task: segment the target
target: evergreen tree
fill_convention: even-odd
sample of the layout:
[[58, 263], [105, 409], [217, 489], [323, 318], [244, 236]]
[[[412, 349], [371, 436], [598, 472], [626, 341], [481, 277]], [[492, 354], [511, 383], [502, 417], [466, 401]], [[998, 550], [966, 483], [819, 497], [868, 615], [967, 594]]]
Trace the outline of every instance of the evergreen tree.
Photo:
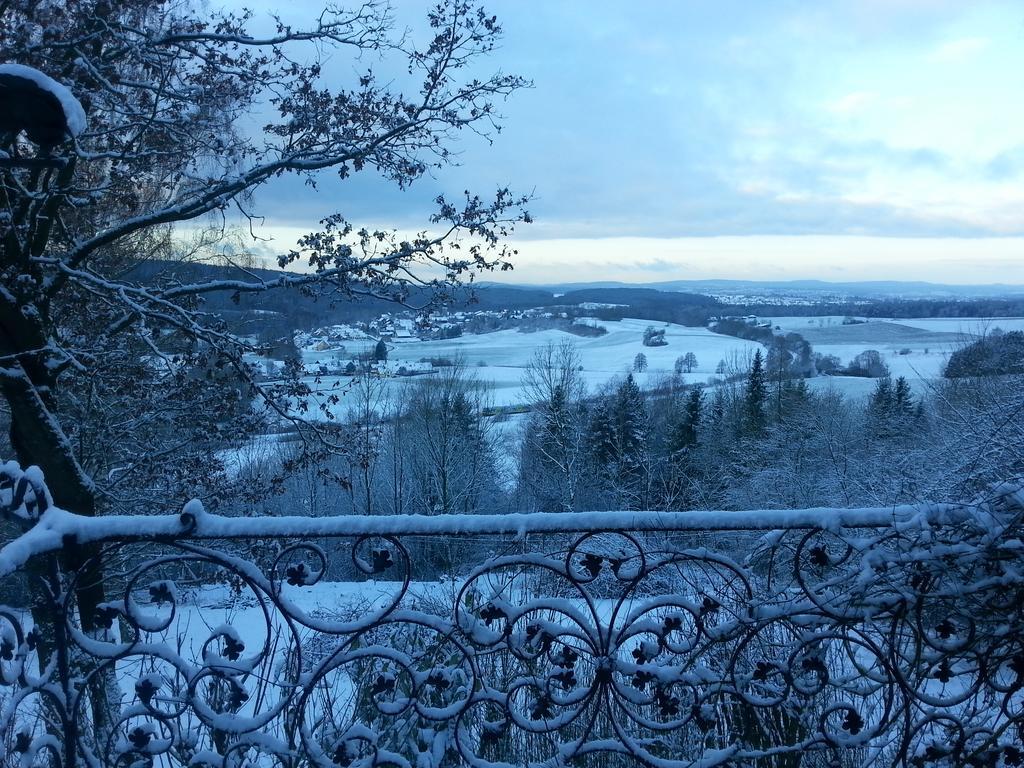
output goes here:
[[894, 393], [891, 379], [887, 376], [878, 379], [867, 406], [867, 424], [869, 432], [876, 437], [890, 437], [894, 431], [893, 419], [894, 415]]
[[606, 467], [616, 458], [616, 438], [610, 412], [604, 399], [598, 401], [591, 418], [588, 429], [592, 455], [595, 463], [600, 467]]
[[591, 420], [589, 432], [592, 455], [600, 475], [610, 484], [610, 489], [615, 495], [614, 504], [634, 506], [643, 502], [645, 495], [648, 416], [642, 393], [632, 376], [628, 375], [614, 393], [598, 402]]
[[612, 413], [612, 421], [615, 443], [614, 474], [620, 498], [626, 496], [627, 503], [642, 504], [645, 479], [645, 462], [647, 439], [647, 412], [642, 393], [632, 376], [628, 375], [626, 379], [616, 392]]
[[893, 404], [893, 389], [890, 377], [883, 377], [877, 380], [869, 402], [869, 408], [875, 414], [881, 417], [887, 416], [891, 412]]
[[617, 447], [617, 459], [621, 462], [631, 462], [641, 450], [646, 441], [646, 427], [647, 415], [642, 393], [632, 376], [628, 375], [626, 379], [618, 389], [614, 400], [613, 421]]
[[726, 400], [724, 390], [720, 387], [716, 387], [714, 393], [711, 410], [711, 415], [713, 423], [718, 427], [724, 421], [726, 405]]
[[552, 392], [551, 400], [544, 406], [540, 418], [533, 421], [532, 427], [535, 433], [531, 442], [536, 446], [536, 470], [541, 472], [546, 476], [558, 476], [566, 464], [566, 450], [570, 440], [570, 414], [564, 388], [561, 384], [557, 384]]
[[909, 384], [905, 377], [901, 376], [897, 378], [893, 392], [893, 413], [895, 418], [904, 420], [912, 415], [914, 411], [914, 404], [911, 395], [911, 389]]
[[557, 383], [553, 390], [551, 399], [545, 410], [543, 430], [546, 437], [553, 442], [562, 443], [561, 439], [568, 427], [569, 415], [564, 387]]
[[780, 422], [785, 421], [802, 412], [810, 399], [810, 392], [806, 380], [802, 379], [785, 381], [781, 387], [778, 417]]
[[767, 384], [763, 358], [760, 348], [755, 354], [748, 374], [745, 393], [746, 417], [744, 427], [747, 434], [754, 436], [763, 435], [766, 425], [765, 405], [767, 398]]
[[418, 511], [442, 514], [479, 512], [484, 500], [493, 492], [497, 470], [491, 445], [486, 433], [487, 424], [481, 417], [481, 386], [460, 365], [447, 368], [436, 376], [422, 379], [405, 393], [401, 416], [408, 440], [400, 456], [408, 482], [409, 503]]
[[379, 362], [386, 362], [388, 357], [388, 351], [387, 346], [383, 339], [382, 339], [377, 342], [374, 351], [374, 359]]
[[914, 403], [910, 385], [906, 378], [901, 376], [894, 383], [887, 377], [878, 380], [867, 407], [867, 422], [870, 433], [875, 437], [890, 438], [905, 436], [914, 425], [915, 414], [923, 413], [919, 404]]
[[689, 449], [697, 445], [703, 404], [703, 391], [699, 388], [694, 388], [690, 392], [681, 416], [674, 425], [669, 440], [669, 450], [673, 455]]

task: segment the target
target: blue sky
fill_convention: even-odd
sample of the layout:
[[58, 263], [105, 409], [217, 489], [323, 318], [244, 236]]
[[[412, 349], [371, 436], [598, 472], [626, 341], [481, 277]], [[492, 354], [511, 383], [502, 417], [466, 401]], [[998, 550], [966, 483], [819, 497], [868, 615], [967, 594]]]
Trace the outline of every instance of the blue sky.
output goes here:
[[[503, 22], [506, 38], [492, 63], [533, 79], [535, 86], [502, 106], [506, 127], [491, 146], [470, 135], [459, 145], [461, 163], [403, 194], [367, 176], [343, 183], [325, 182], [316, 196], [288, 183], [262, 195], [275, 246], [286, 247], [322, 215], [337, 208], [357, 222], [416, 229], [423, 224], [438, 191], [488, 190], [501, 183], [537, 194], [531, 209], [538, 221], [518, 236], [521, 256], [511, 279], [526, 282], [608, 279], [659, 280], [694, 278], [926, 279], [935, 281], [1024, 283], [1024, 3], [955, 0], [705, 0], [610, 2], [590, 0], [505, 0], [486, 4]], [[412, 26], [420, 3], [398, 1], [399, 17]], [[352, 65], [335, 62], [327, 71], [350, 76]], [[295, 18], [320, 4], [291, 4]]]

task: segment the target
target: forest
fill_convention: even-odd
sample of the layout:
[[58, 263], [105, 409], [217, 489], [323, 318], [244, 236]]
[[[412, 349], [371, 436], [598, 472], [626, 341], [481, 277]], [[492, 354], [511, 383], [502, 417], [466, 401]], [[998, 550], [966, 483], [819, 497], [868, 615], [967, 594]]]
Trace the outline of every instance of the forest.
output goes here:
[[231, 457], [241, 488], [268, 493], [257, 505], [268, 514], [282, 514], [298, 505], [310, 514], [400, 514], [426, 509], [433, 513], [499, 514], [518, 511], [744, 509], [877, 506], [969, 498], [1022, 468], [1017, 429], [1008, 419], [1024, 398], [1017, 375], [960, 376], [917, 384], [916, 392], [904, 377], [876, 377], [868, 400], [810, 387], [798, 368], [775, 349], [727, 362], [716, 385], [688, 385], [669, 376], [651, 391], [642, 391], [628, 372], [595, 393], [586, 389], [572, 341], [539, 349], [524, 374], [524, 390], [530, 394], [530, 413], [509, 425], [490, 415], [487, 389], [472, 368], [456, 364], [407, 388], [397, 400], [378, 379], [359, 379], [345, 395], [347, 418], [336, 428], [355, 449], [350, 457], [316, 462], [285, 481], [285, 469], [305, 466], [301, 447], [254, 442]]

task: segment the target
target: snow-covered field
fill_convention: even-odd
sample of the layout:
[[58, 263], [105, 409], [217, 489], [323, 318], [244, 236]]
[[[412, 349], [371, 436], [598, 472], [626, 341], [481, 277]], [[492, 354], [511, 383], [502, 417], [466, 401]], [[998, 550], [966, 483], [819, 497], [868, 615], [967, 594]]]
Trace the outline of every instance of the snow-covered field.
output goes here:
[[[923, 330], [960, 334], [970, 336], [976, 336], [998, 328], [1005, 331], [1024, 330], [1024, 318], [996, 318], [973, 317], [969, 318], [909, 318], [889, 319], [875, 318], [867, 323], [891, 323]], [[844, 316], [831, 315], [810, 317], [802, 316], [764, 318], [783, 330], [803, 333], [812, 329], [820, 329], [841, 326]]]
[[[554, 329], [529, 333], [507, 330], [446, 340], [389, 342], [389, 366], [393, 368], [435, 358], [459, 360], [487, 387], [489, 404], [496, 406], [521, 404], [527, 399], [522, 389], [523, 374], [535, 352], [546, 345], [570, 341], [576, 348], [582, 364], [582, 375], [591, 392], [597, 392], [611, 381], [631, 371], [637, 353], [645, 354], [648, 369], [634, 375], [641, 387], [651, 387], [673, 371], [675, 360], [691, 351], [698, 358], [695, 370], [682, 376], [687, 383], [706, 382], [722, 360], [746, 361], [760, 345], [698, 328], [635, 319], [599, 322], [609, 333], [588, 339]], [[950, 353], [962, 344], [997, 327], [1006, 330], [1024, 330], [1024, 318], [876, 319], [853, 325], [843, 325], [841, 316], [770, 318], [774, 329], [801, 333], [812, 345], [815, 352], [837, 356], [844, 365], [865, 349], [875, 349], [882, 355], [894, 376], [906, 376], [917, 389], [940, 377]], [[331, 368], [375, 346], [375, 340], [352, 338], [343, 340], [344, 350], [303, 348], [303, 358], [308, 366], [326, 365]], [[810, 383], [815, 389], [835, 389], [855, 398], [870, 393], [874, 382], [846, 377], [820, 377]], [[323, 377], [318, 385], [325, 397], [343, 391], [352, 380], [348, 377]], [[649, 327], [665, 331], [666, 347], [645, 347], [642, 343], [643, 332]], [[396, 394], [420, 378], [400, 377], [388, 380], [386, 386]], [[350, 400], [345, 397], [332, 410], [340, 416], [348, 409]]]
[[[774, 327], [799, 333], [809, 341], [817, 353], [836, 355], [845, 364], [864, 349], [875, 349], [881, 353], [893, 376], [903, 376], [923, 383], [940, 377], [951, 352], [966, 343], [997, 328], [1007, 331], [1024, 330], [1024, 318], [935, 318], [913, 319], [872, 319], [864, 323], [843, 326], [841, 316], [819, 317], [786, 317], [770, 318]], [[861, 390], [870, 391], [870, 386], [861, 386], [854, 380], [833, 384], [851, 394]]]
[[[569, 341], [575, 345], [583, 367], [582, 374], [591, 391], [596, 391], [608, 382], [631, 371], [637, 353], [644, 353], [649, 367], [645, 372], [634, 374], [641, 386], [652, 386], [660, 379], [673, 371], [675, 359], [691, 351], [697, 357], [697, 365], [691, 373], [682, 375], [687, 382], [703, 382], [713, 375], [720, 360], [736, 356], [744, 360], [759, 347], [756, 343], [714, 333], [706, 329], [634, 319], [601, 322], [609, 332], [601, 337], [583, 338], [558, 330], [547, 330], [530, 333], [508, 330], [447, 340], [415, 341], [389, 344], [389, 366], [393, 368], [404, 363], [414, 363], [425, 358], [460, 359], [478, 379], [489, 386], [491, 403], [496, 406], [523, 403], [522, 381], [524, 372], [536, 350]], [[307, 350], [302, 351], [307, 366], [334, 363], [337, 354], [329, 350]], [[665, 331], [666, 347], [645, 347], [641, 341], [644, 331], [650, 326]], [[417, 377], [391, 379], [388, 386], [401, 387], [417, 381]], [[352, 342], [345, 342], [347, 354], [359, 351]], [[325, 379], [332, 386], [335, 379]]]

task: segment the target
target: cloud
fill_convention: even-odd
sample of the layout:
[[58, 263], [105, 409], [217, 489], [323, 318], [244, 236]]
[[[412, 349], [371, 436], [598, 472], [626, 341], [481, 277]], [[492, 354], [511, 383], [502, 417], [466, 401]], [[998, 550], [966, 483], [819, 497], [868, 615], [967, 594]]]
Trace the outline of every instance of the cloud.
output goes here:
[[[343, 182], [325, 179], [318, 194], [289, 179], [259, 194], [260, 208], [273, 222], [309, 232], [320, 217], [338, 210], [355, 223], [415, 230], [427, 224], [436, 194], [493, 190], [495, 182], [537, 192], [530, 209], [538, 224], [520, 230], [524, 241], [654, 236], [870, 234], [888, 236], [980, 237], [1024, 234], [1024, 196], [1011, 185], [1024, 173], [1024, 150], [1017, 146], [1024, 110], [1011, 96], [1024, 66], [1024, 50], [1008, 32], [1021, 24], [1018, 3], [971, 4], [956, 0], [787, 0], [777, 3], [737, 0], [741, 14], [698, 0], [624, 6], [605, 0], [569, 0], [559, 3], [515, 3], [510, 0], [496, 9], [507, 36], [492, 63], [533, 78], [536, 87], [500, 105], [508, 121], [492, 147], [468, 134], [457, 145], [461, 168], [445, 168], [402, 193], [366, 172]], [[638, 251], [639, 268], [662, 273], [669, 261]], [[351, 72], [336, 71], [339, 83]]]
[[947, 63], [958, 63], [973, 57], [990, 46], [991, 41], [984, 37], [964, 37], [945, 42], [941, 44], [931, 52], [929, 59], [936, 62]]
[[586, 279], [636, 281], [635, 254], [644, 254], [666, 266], [658, 272], [658, 280], [683, 279], [750, 279], [773, 280], [797, 279], [892, 280], [928, 280], [955, 284], [1024, 283], [1023, 239], [897, 238], [846, 236], [755, 236], [747, 237], [705, 237], [544, 240], [518, 243], [521, 252], [514, 271], [493, 278], [512, 283], [538, 283], [579, 282], [583, 273]]
[[1024, 172], [1024, 143], [999, 153], [990, 159], [986, 165], [986, 170], [990, 179], [996, 181], [1006, 181], [1019, 178]]
[[830, 111], [838, 114], [845, 115], [862, 111], [865, 107], [869, 106], [878, 100], [878, 94], [871, 91], [855, 91], [827, 104], [826, 108]]
[[686, 265], [677, 261], [661, 258], [648, 261], [637, 262], [632, 265], [636, 270], [640, 271], [660, 273], [677, 272], [681, 269], [685, 269]]

